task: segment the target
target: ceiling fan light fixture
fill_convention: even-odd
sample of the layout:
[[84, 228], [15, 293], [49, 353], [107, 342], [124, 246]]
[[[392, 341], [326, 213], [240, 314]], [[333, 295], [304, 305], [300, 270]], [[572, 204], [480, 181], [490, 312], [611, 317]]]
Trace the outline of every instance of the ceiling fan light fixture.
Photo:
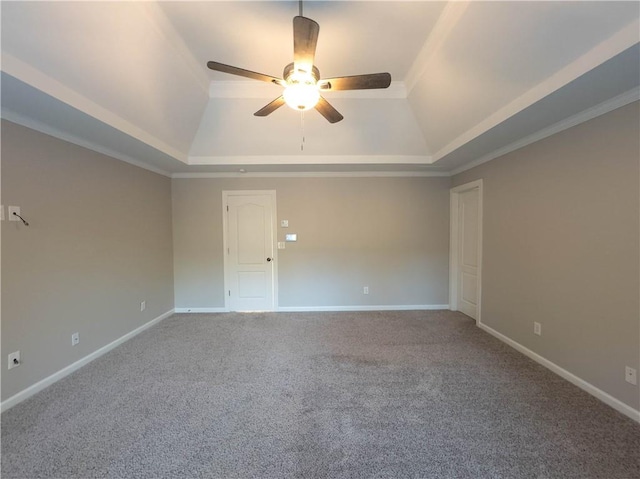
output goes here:
[[308, 110], [316, 106], [320, 98], [320, 94], [316, 85], [298, 84], [292, 84], [287, 86], [283, 93], [286, 104], [290, 107], [295, 110], [303, 111]]
[[304, 111], [313, 108], [319, 102], [320, 96], [317, 84], [317, 75], [314, 76], [312, 73], [300, 69], [292, 71], [286, 78], [287, 85], [283, 93], [286, 104], [294, 110]]

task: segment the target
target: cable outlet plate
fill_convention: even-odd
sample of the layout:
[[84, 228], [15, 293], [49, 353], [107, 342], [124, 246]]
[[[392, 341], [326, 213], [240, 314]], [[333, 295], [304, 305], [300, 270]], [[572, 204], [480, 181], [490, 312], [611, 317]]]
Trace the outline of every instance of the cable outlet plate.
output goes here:
[[9, 370], [14, 368], [20, 366], [21, 362], [20, 355], [20, 351], [15, 351], [17, 352], [10, 353], [8, 356], [8, 368]]
[[73, 347], [79, 343], [79, 334], [78, 332], [71, 334], [71, 343]]
[[20, 207], [18, 206], [9, 206], [8, 209], [9, 221], [21, 221], [19, 217], [18, 217], [21, 213]]
[[625, 369], [625, 381], [633, 385], [637, 385], [637, 370], [628, 366]]

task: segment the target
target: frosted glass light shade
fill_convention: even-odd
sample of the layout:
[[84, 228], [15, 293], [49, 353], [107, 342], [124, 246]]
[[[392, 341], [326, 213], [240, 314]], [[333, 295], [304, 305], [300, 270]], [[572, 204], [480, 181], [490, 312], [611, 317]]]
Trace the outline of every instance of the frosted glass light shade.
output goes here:
[[293, 109], [303, 111], [313, 108], [317, 103], [320, 97], [320, 94], [316, 85], [314, 84], [295, 83], [287, 85], [283, 93], [286, 104]]

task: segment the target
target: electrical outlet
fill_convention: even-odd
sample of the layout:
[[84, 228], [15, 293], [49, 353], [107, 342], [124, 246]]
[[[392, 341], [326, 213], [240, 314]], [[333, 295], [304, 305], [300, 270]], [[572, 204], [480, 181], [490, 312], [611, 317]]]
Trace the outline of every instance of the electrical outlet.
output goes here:
[[368, 286], [364, 286], [363, 290], [363, 294], [368, 295], [369, 293], [369, 288]]
[[542, 332], [541, 331], [541, 323], [537, 322], [534, 322], [534, 334], [541, 336]]
[[20, 221], [20, 218], [18, 217], [21, 213], [20, 207], [18, 206], [9, 206], [8, 209], [9, 221]]
[[142, 301], [140, 304], [140, 310], [141, 312], [145, 310], [146, 308], [146, 301]]
[[633, 368], [627, 366], [625, 369], [625, 381], [633, 385], [637, 385], [637, 370]]
[[73, 347], [79, 343], [79, 334], [78, 332], [71, 334], [71, 343]]
[[14, 368], [20, 366], [21, 362], [20, 355], [20, 351], [15, 351], [17, 352], [10, 353], [8, 356], [8, 368], [9, 370]]

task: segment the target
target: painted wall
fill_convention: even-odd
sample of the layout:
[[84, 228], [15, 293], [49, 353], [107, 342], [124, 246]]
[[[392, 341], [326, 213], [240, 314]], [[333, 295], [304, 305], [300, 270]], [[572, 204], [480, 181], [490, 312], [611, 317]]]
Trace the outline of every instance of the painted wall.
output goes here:
[[[444, 305], [448, 304], [449, 178], [303, 178], [173, 179], [175, 302], [177, 308], [224, 308], [223, 221], [222, 190], [277, 190], [277, 220], [288, 219], [289, 229], [277, 228], [278, 241], [283, 241], [285, 233], [298, 233], [298, 243], [288, 243], [286, 249], [278, 251], [279, 307], [295, 307]], [[369, 286], [370, 295], [363, 295], [363, 286]]]
[[[599, 388], [635, 409], [640, 409], [639, 388], [624, 381], [624, 369], [626, 364], [640, 371], [640, 315], [639, 294], [640, 141], [639, 106], [636, 102], [497, 159], [457, 175], [453, 179], [454, 187], [482, 177], [484, 190], [482, 317], [483, 323]], [[533, 335], [533, 321], [542, 322], [542, 337]]]
[[[2, 205], [20, 205], [22, 214], [30, 224], [28, 228], [18, 222], [2, 221], [2, 400], [6, 399], [91, 353], [173, 308], [171, 193], [170, 179], [17, 125], [2, 121]], [[6, 371], [7, 354], [17, 350], [21, 351], [22, 365]], [[80, 344], [71, 347], [72, 332], [80, 332]], [[140, 303], [146, 299], [146, 311], [140, 312]]]

